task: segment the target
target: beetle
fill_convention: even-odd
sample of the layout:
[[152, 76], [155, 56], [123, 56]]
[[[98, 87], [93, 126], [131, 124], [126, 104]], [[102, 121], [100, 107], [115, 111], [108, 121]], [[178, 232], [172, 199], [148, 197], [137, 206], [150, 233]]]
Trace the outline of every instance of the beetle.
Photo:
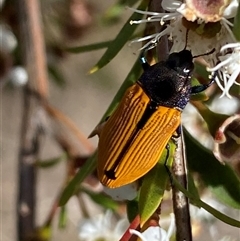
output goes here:
[[194, 67], [193, 58], [198, 56], [193, 57], [191, 51], [184, 49], [183, 51], [171, 53], [166, 61], [162, 61], [150, 66], [147, 62], [143, 52], [140, 59], [144, 72], [136, 83], [127, 89], [122, 99], [113, 114], [94, 133], [99, 132], [98, 154], [97, 169], [100, 182], [104, 185], [110, 188], [116, 188], [130, 183], [140, 178], [155, 166], [170, 139], [174, 134], [180, 125], [181, 119], [181, 113], [189, 101], [191, 95], [196, 94], [205, 90], [215, 81], [213, 77], [209, 83], [191, 87], [191, 80]]

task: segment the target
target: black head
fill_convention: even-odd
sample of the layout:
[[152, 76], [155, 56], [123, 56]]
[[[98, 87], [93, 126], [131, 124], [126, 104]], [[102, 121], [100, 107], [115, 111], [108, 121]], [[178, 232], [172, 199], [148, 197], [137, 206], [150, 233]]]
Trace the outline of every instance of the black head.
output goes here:
[[147, 93], [151, 100], [155, 102], [159, 105], [166, 106], [172, 108], [177, 107], [181, 109], [185, 107], [189, 100], [191, 92], [191, 78], [194, 67], [193, 60], [193, 56], [189, 50], [183, 50], [181, 51], [170, 54], [167, 60], [158, 63], [148, 68], [139, 79], [143, 89]]
[[169, 55], [168, 60], [167, 58], [166, 64], [170, 67], [168, 68], [175, 70], [179, 74], [188, 75], [190, 71], [191, 72], [193, 71], [194, 67], [193, 61], [193, 57], [190, 51], [188, 50], [183, 50], [180, 52], [175, 52]]

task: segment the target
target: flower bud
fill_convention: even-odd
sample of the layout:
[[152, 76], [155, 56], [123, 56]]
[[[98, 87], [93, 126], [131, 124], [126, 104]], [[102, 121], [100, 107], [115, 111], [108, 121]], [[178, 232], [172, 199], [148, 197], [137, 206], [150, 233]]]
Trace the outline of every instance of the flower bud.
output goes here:
[[237, 114], [226, 119], [216, 132], [214, 141], [215, 141], [213, 153], [218, 160], [223, 163], [225, 162], [229, 162], [234, 165], [240, 162], [240, 115], [238, 114]]
[[209, 0], [200, 1], [198, 0], [186, 0], [186, 4], [182, 4], [181, 7], [177, 10], [189, 21], [194, 21], [200, 18], [200, 19], [204, 20], [205, 23], [210, 22], [216, 22], [221, 20], [224, 14], [224, 12], [227, 7], [231, 1], [229, 0], [213, 0], [215, 1]]

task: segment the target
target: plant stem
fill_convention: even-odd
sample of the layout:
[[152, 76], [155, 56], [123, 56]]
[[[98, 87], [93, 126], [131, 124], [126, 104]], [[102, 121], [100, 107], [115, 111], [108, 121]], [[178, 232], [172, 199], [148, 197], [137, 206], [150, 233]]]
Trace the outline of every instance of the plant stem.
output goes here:
[[[175, 216], [176, 232], [176, 240], [179, 241], [192, 241], [191, 223], [190, 216], [189, 207], [189, 203], [188, 198], [173, 185], [172, 189], [173, 201], [173, 207]], [[176, 151], [174, 157], [173, 168], [173, 172], [176, 178], [181, 185], [187, 189], [186, 163], [185, 148], [183, 136], [183, 134], [181, 134], [181, 138], [178, 138]]]
[[27, 89], [35, 89], [43, 99], [46, 99], [48, 92], [48, 84], [46, 63], [43, 34], [41, 28], [40, 8], [37, 0], [15, 0], [19, 21], [19, 34], [22, 62], [27, 71], [29, 80], [27, 85], [23, 93], [23, 110], [21, 131], [20, 138], [20, 145], [18, 161], [18, 186], [17, 213], [17, 236], [19, 241], [25, 240], [32, 235], [35, 229], [35, 217], [36, 195], [36, 169], [35, 162], [38, 156], [39, 148], [39, 142], [40, 134], [35, 115], [40, 106], [40, 102], [32, 98]]
[[[156, 47], [157, 54], [158, 60], [159, 61], [167, 60], [166, 59], [169, 54], [168, 41], [168, 40], [166, 36], [163, 36]], [[153, 0], [151, 1], [150, 2], [149, 11], [157, 12], [161, 12], [162, 13], [166, 11], [162, 8], [162, 1], [157, 0]], [[158, 33], [162, 31], [163, 27], [159, 22], [154, 22], [153, 24], [155, 28], [155, 33]]]

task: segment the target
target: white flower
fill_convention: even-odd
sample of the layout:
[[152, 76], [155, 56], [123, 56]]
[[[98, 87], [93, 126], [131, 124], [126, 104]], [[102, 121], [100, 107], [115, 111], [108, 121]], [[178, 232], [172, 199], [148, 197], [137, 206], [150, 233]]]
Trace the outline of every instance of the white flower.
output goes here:
[[[195, 219], [203, 222], [206, 223], [212, 224], [218, 220], [212, 215], [212, 214], [205, 210], [206, 209], [201, 208], [191, 205], [190, 206], [190, 211], [192, 219]], [[218, 210], [219, 212], [223, 212], [226, 211], [226, 207], [222, 204], [218, 202], [210, 197], [205, 195], [205, 196], [202, 197], [202, 199], [204, 202]]]
[[[210, 241], [235, 241], [236, 239], [232, 239], [228, 236], [223, 236], [224, 233], [226, 233], [226, 230], [222, 230], [223, 226], [219, 225], [219, 220], [216, 218], [210, 213], [205, 210], [206, 209], [195, 207], [197, 206], [190, 205], [190, 209], [191, 219], [193, 227], [194, 228], [200, 227], [201, 231], [201, 232], [196, 235], [200, 235], [210, 235], [210, 239], [207, 240]], [[213, 207], [220, 212], [227, 214], [230, 217], [238, 219], [239, 217], [239, 211], [237, 210], [232, 209], [213, 199], [210, 193], [205, 193], [201, 198], [204, 202]], [[231, 234], [231, 229], [229, 226], [228, 234]], [[234, 237], [234, 232], [233, 235]]]
[[[186, 48], [191, 50], [193, 56], [201, 55], [215, 49], [214, 54], [202, 56], [210, 66], [216, 66], [213, 68], [209, 68], [209, 71], [217, 70], [220, 76], [223, 80], [223, 85], [217, 76], [216, 83], [223, 92], [222, 96], [226, 95], [226, 96], [230, 97], [229, 90], [234, 83], [237, 84], [236, 79], [240, 72], [240, 44], [235, 42], [236, 40], [231, 30], [232, 25], [233, 24], [226, 19], [233, 18], [236, 14], [239, 3], [239, 0], [232, 0], [229, 5], [222, 6], [224, 10], [221, 14], [220, 7], [216, 7], [216, 13], [214, 12], [207, 15], [201, 9], [194, 9], [194, 0], [188, 0], [182, 4], [178, 1], [173, 1], [162, 0], [162, 8], [170, 12], [168, 13], [162, 13], [133, 10], [140, 13], [150, 15], [146, 20], [131, 21], [131, 24], [135, 24], [158, 21], [163, 24], [167, 21], [169, 21], [164, 30], [159, 33], [157, 33], [134, 40], [131, 43], [149, 40], [141, 49], [150, 48], [148, 49], [155, 47], [161, 37], [165, 36], [166, 34], [173, 43], [170, 53], [174, 52], [178, 52]], [[219, 57], [219, 53], [232, 48], [232, 52]], [[188, 33], [187, 44], [186, 41], [186, 34], [187, 28], [194, 31], [189, 31]], [[210, 21], [214, 25], [207, 27], [207, 25]], [[221, 63], [217, 64], [220, 59]], [[206, 4], [204, 0], [202, 4]]]
[[239, 162], [240, 158], [240, 138], [238, 133], [239, 131], [240, 115], [236, 113], [236, 115], [231, 116], [224, 121], [218, 129], [215, 134], [214, 142], [214, 146], [213, 153], [218, 160], [222, 163], [228, 162], [233, 168], [237, 170], [237, 166]]
[[142, 241], [169, 241], [169, 238], [167, 236], [167, 232], [163, 229], [158, 226], [151, 226], [142, 233], [139, 232], [135, 230], [131, 229], [129, 231], [130, 233], [135, 235], [139, 237]]
[[[230, 98], [231, 98], [229, 91], [232, 85], [235, 84], [240, 85], [236, 80], [240, 73], [240, 42], [234, 42], [236, 43], [232, 43], [224, 45], [220, 50], [220, 53], [223, 55], [218, 57], [221, 62], [214, 67], [212, 68], [208, 68], [208, 71], [213, 72], [213, 71], [217, 71], [218, 72], [218, 76], [216, 78], [216, 82], [223, 92], [221, 96], [219, 97], [223, 97], [225, 95]], [[222, 79], [222, 82], [220, 82], [220, 79]]]
[[10, 53], [11, 52], [16, 48], [17, 44], [17, 40], [14, 34], [13, 33], [6, 25], [0, 24], [0, 30], [1, 32], [0, 36], [0, 40], [1, 46], [0, 44], [0, 49], [2, 49], [2, 50]]
[[81, 221], [79, 228], [79, 239], [82, 241], [95, 241], [99, 240], [106, 241], [118, 241], [121, 237], [127, 228], [128, 224], [127, 220], [124, 219], [117, 222], [115, 225], [112, 219], [113, 219], [113, 215], [111, 211], [107, 211], [105, 215], [101, 214], [90, 219], [85, 219]]
[[13, 67], [10, 71], [8, 75], [8, 78], [13, 85], [17, 87], [23, 86], [27, 84], [28, 80], [28, 76], [27, 72], [23, 67], [19, 66], [14, 66], [16, 67]]
[[112, 199], [117, 200], [115, 201], [132, 200], [137, 196], [137, 184], [138, 183], [134, 182], [117, 188], [112, 189], [104, 186], [103, 188], [103, 192], [112, 197]]
[[207, 148], [211, 149], [213, 146], [213, 139], [211, 135], [210, 134], [205, 122], [197, 110], [193, 105], [189, 104], [188, 104], [184, 110], [182, 114], [182, 122], [184, 126], [190, 134], [204, 146]]
[[158, 226], [152, 226], [148, 228], [142, 233], [141, 233], [138, 231], [131, 229], [129, 231], [130, 233], [135, 235], [139, 237], [142, 241], [169, 241], [172, 235], [175, 228], [175, 226], [174, 222], [175, 222], [174, 218], [174, 214], [170, 214], [171, 218], [171, 220], [168, 231], [167, 233], [165, 230]]
[[220, 99], [220, 95], [216, 95], [213, 99], [209, 106], [210, 110], [216, 113], [218, 113], [228, 115], [232, 115], [236, 113], [240, 107], [240, 103], [238, 98], [234, 97], [230, 99], [225, 96]]
[[216, 22], [222, 20], [227, 22], [231, 25], [226, 19], [232, 18], [236, 15], [239, 3], [239, 0], [235, 0], [227, 1], [224, 2], [215, 0], [214, 3], [210, 0], [207, 0], [199, 2], [198, 0], [185, 0], [186, 3], [184, 3], [176, 10], [179, 12], [189, 21], [193, 21], [197, 20], [199, 22]]
[[[156, 33], [152, 35], [137, 39], [132, 41], [132, 43], [137, 42], [141, 42], [146, 40], [150, 40], [141, 48], [143, 49], [147, 47], [155, 47], [156, 44], [162, 36], [167, 35], [169, 36], [173, 43], [173, 46], [170, 52], [178, 52], [185, 48], [186, 42], [186, 27], [184, 26], [182, 21], [185, 16], [186, 8], [186, 4], [182, 4], [178, 1], [162, 0], [162, 8], [168, 11], [171, 13], [162, 13], [143, 11], [136, 10], [132, 9], [134, 11], [151, 16], [144, 20], [132, 21], [129, 23], [134, 24], [138, 24], [146, 22], [153, 22], [157, 21], [163, 24], [167, 21], [171, 21], [167, 25], [165, 29], [159, 33]], [[228, 25], [233, 25], [226, 19], [236, 15], [236, 10], [238, 6], [239, 2], [238, 0], [232, 0], [230, 5], [227, 7], [223, 13], [223, 16], [219, 17], [221, 25], [220, 31], [210, 38], [197, 34], [196, 31], [190, 31], [188, 35], [187, 47], [192, 51], [193, 55], [197, 55], [202, 54], [211, 50], [215, 47], [217, 53], [221, 46], [229, 42], [235, 41], [234, 35], [232, 33]], [[199, 23], [206, 23], [207, 21], [200, 18], [194, 15], [193, 22], [195, 19]]]

